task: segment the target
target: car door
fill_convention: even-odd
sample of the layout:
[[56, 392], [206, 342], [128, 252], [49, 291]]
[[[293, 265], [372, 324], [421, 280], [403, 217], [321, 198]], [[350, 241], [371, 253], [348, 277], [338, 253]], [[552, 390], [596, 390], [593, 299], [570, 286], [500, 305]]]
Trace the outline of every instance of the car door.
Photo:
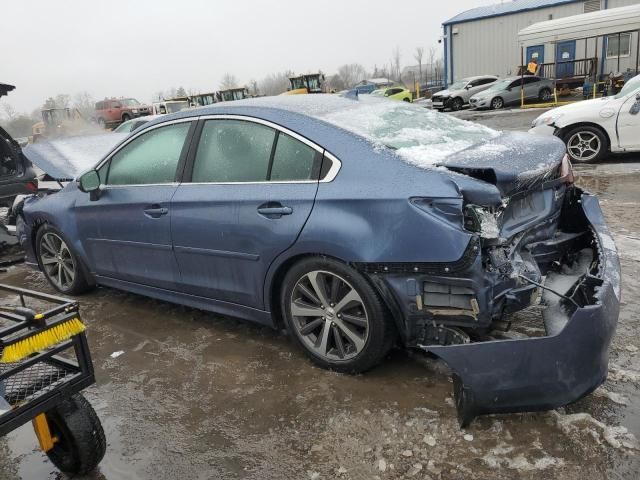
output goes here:
[[80, 236], [96, 275], [163, 288], [175, 289], [178, 276], [177, 264], [172, 250], [170, 222], [171, 217], [170, 202], [177, 188], [177, 176], [184, 164], [190, 138], [196, 123], [187, 119], [157, 125], [142, 131], [113, 153], [98, 169], [101, 180], [99, 198], [87, 194], [78, 201], [75, 208]]
[[617, 128], [620, 147], [629, 150], [640, 150], [640, 89], [629, 95], [620, 108], [617, 120]]
[[521, 91], [522, 79], [518, 78], [510, 83], [508, 87], [505, 90], [504, 96], [505, 104], [520, 104], [521, 98]]
[[538, 91], [540, 86], [540, 78], [532, 76], [525, 76], [523, 80], [524, 82], [524, 91], [525, 99], [531, 100], [537, 98], [539, 93]]
[[192, 181], [180, 184], [171, 202], [172, 216], [173, 245], [181, 274], [180, 289], [187, 293], [256, 308], [264, 308], [262, 291], [266, 272], [272, 261], [294, 243], [311, 212], [318, 186], [318, 177], [322, 160], [322, 149], [289, 131], [272, 124], [245, 117], [201, 119], [196, 149], [190, 159], [185, 177]]
[[474, 94], [478, 93], [487, 89], [495, 82], [495, 78], [489, 77], [484, 78], [480, 78], [473, 81], [469, 84], [467, 99], [472, 97]]

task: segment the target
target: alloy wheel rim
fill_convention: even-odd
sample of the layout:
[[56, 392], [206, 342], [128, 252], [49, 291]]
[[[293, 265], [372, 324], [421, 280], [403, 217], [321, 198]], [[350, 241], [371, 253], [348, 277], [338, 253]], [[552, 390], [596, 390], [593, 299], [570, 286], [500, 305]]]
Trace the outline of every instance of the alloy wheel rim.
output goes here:
[[592, 132], [586, 131], [578, 132], [572, 135], [567, 143], [567, 149], [573, 158], [579, 161], [586, 161], [591, 160], [599, 154], [601, 147], [601, 143], [599, 137]]
[[65, 242], [57, 235], [49, 232], [44, 234], [41, 239], [40, 246], [40, 259], [48, 278], [60, 289], [64, 290], [70, 288], [74, 281], [75, 277], [75, 265], [73, 258], [69, 249]]
[[369, 318], [361, 296], [350, 283], [338, 275], [325, 271], [316, 270], [308, 273], [298, 280], [293, 289], [290, 301], [290, 311], [296, 333], [308, 349], [321, 358], [333, 361], [345, 361], [355, 358], [364, 348], [368, 339], [369, 327]]
[[502, 100], [498, 98], [496, 98], [492, 100], [492, 102], [494, 109], [498, 109], [502, 108]]

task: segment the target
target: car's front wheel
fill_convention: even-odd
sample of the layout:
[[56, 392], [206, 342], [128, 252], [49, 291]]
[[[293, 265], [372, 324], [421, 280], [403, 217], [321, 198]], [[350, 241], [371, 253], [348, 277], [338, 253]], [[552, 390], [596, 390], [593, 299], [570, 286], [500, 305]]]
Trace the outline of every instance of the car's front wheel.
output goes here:
[[321, 367], [341, 372], [356, 373], [364, 372], [379, 363], [389, 351], [395, 339], [394, 326], [381, 299], [366, 279], [354, 269], [336, 260], [324, 257], [310, 257], [294, 265], [285, 276], [282, 292], [281, 307], [288, 330], [307, 355]]
[[599, 161], [605, 156], [608, 150], [608, 140], [601, 130], [592, 126], [581, 126], [571, 130], [564, 136], [564, 140], [567, 146], [567, 151], [572, 161], [576, 163], [590, 163]]
[[464, 100], [463, 102], [462, 98], [456, 97], [458, 98], [453, 99], [451, 103], [451, 107], [453, 111], [458, 111], [462, 109], [464, 105]]
[[491, 104], [490, 105], [491, 109], [500, 109], [504, 107], [504, 100], [500, 97], [496, 97], [491, 100]]
[[39, 263], [47, 279], [52, 286], [62, 293], [75, 295], [88, 290], [90, 286], [80, 260], [70, 247], [68, 243], [60, 231], [47, 224], [40, 228], [36, 236], [36, 250]]
[[552, 100], [553, 96], [551, 90], [548, 88], [544, 88], [540, 90], [539, 95], [539, 100], [542, 102], [549, 102]]

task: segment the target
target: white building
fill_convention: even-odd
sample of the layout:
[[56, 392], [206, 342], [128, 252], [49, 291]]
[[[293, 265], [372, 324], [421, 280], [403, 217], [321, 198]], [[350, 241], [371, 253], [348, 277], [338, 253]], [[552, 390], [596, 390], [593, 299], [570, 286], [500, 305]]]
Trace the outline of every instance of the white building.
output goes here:
[[[521, 51], [517, 33], [536, 23], [602, 10], [640, 4], [640, 0], [514, 0], [490, 6], [475, 8], [461, 13], [443, 23], [444, 67], [447, 83], [469, 76], [484, 74], [504, 76], [517, 74], [521, 60]], [[638, 50], [638, 26], [635, 32], [602, 36], [594, 31], [592, 41], [586, 44], [577, 39], [533, 45], [526, 45], [523, 52], [525, 64], [534, 57], [539, 64], [553, 64], [557, 58], [564, 62], [592, 57], [598, 75], [620, 70], [635, 69]]]

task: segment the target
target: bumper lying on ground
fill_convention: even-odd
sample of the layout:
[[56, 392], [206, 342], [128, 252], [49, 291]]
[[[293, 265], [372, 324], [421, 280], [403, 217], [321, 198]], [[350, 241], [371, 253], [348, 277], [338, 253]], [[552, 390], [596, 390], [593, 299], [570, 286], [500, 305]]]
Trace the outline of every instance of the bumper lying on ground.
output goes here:
[[464, 427], [480, 414], [543, 410], [560, 407], [576, 401], [594, 390], [606, 379], [608, 366], [608, 352], [618, 319], [620, 293], [620, 269], [617, 253], [596, 198], [584, 193], [580, 203], [593, 234], [598, 265], [597, 274], [588, 274], [583, 281], [591, 284], [593, 295], [589, 302], [573, 310], [562, 330], [554, 336], [509, 340], [500, 340], [445, 346], [421, 346], [423, 350], [433, 353], [447, 363], [453, 371], [454, 393], [460, 426]]

